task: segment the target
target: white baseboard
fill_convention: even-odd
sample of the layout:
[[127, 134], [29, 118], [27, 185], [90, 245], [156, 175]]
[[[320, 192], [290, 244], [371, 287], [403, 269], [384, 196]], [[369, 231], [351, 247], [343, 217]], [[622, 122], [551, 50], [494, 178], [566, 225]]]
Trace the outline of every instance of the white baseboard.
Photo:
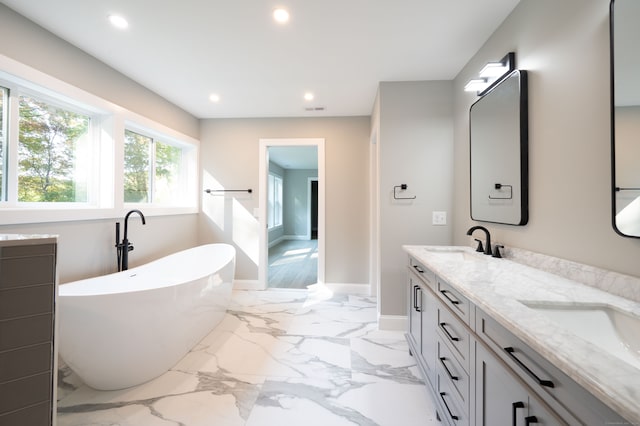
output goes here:
[[[324, 286], [333, 293], [342, 294], [367, 295], [371, 295], [370, 286], [367, 284], [341, 283], [328, 283]], [[266, 290], [261, 287], [258, 280], [241, 280], [235, 279], [233, 286], [233, 290]], [[286, 291], [290, 289], [282, 289]], [[300, 290], [307, 290], [306, 288]]]
[[236, 290], [263, 290], [258, 280], [239, 280], [235, 279], [233, 285], [233, 289]]
[[366, 284], [342, 283], [326, 283], [325, 286], [329, 289], [335, 293], [342, 294], [371, 295], [370, 285]]
[[408, 321], [407, 316], [389, 315], [378, 315], [378, 326], [379, 330], [398, 331], [403, 331], [407, 330]]

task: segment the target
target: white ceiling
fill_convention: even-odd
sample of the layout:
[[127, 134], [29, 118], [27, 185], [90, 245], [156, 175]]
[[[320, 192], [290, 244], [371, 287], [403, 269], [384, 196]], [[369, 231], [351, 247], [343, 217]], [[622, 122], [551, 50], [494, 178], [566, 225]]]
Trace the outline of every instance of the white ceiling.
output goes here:
[[[370, 115], [379, 81], [452, 80], [517, 4], [519, 0], [159, 0], [0, 0], [4, 4], [155, 92], [199, 118], [333, 116]], [[106, 18], [114, 12], [128, 18], [130, 27], [123, 31], [112, 28]], [[272, 11], [279, 6], [285, 6], [292, 16], [287, 25], [276, 24], [271, 17]], [[315, 92], [315, 100], [309, 103], [303, 100], [305, 91]], [[208, 100], [211, 93], [218, 93], [222, 100], [215, 104]], [[324, 111], [307, 112], [308, 107], [325, 107]]]

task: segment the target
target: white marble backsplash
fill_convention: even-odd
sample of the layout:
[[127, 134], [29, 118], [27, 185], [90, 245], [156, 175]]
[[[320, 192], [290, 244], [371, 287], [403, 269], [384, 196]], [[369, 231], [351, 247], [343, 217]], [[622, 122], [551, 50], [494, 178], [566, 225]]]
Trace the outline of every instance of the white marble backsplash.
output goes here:
[[505, 246], [502, 250], [503, 257], [512, 261], [551, 273], [607, 292], [640, 303], [640, 278], [568, 260], [513, 247]]

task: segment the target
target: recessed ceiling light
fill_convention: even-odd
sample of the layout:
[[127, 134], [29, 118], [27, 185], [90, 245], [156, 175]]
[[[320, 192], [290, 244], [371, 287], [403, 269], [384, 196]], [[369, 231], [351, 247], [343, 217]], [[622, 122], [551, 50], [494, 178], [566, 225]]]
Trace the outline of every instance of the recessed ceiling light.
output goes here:
[[273, 15], [274, 20], [279, 23], [283, 24], [289, 21], [290, 16], [288, 11], [287, 10], [282, 8], [279, 8], [274, 10]]
[[304, 94], [304, 99], [307, 101], [312, 101], [314, 98], [314, 94], [310, 92], [308, 92]]
[[119, 15], [115, 15], [113, 14], [108, 16], [108, 18], [111, 24], [117, 28], [122, 29], [126, 29], [129, 25], [127, 20], [123, 17]]
[[216, 103], [220, 101], [220, 96], [217, 94], [214, 93], [210, 95], [209, 98], [210, 101]]

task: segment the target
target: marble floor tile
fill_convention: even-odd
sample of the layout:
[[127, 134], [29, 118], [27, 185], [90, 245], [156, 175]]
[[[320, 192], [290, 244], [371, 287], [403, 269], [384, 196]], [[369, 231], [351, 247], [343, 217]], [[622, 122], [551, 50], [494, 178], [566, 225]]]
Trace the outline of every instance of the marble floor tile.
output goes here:
[[335, 295], [320, 286], [312, 287], [307, 291], [235, 291], [225, 319], [168, 372], [149, 382], [136, 387], [115, 391], [96, 391], [86, 386], [66, 367], [59, 374], [59, 404], [57, 420], [59, 426], [157, 426], [171, 425], [190, 426], [211, 425], [220, 426], [301, 425], [421, 425], [434, 423], [435, 413], [402, 333], [376, 330], [376, 298], [353, 295]]

